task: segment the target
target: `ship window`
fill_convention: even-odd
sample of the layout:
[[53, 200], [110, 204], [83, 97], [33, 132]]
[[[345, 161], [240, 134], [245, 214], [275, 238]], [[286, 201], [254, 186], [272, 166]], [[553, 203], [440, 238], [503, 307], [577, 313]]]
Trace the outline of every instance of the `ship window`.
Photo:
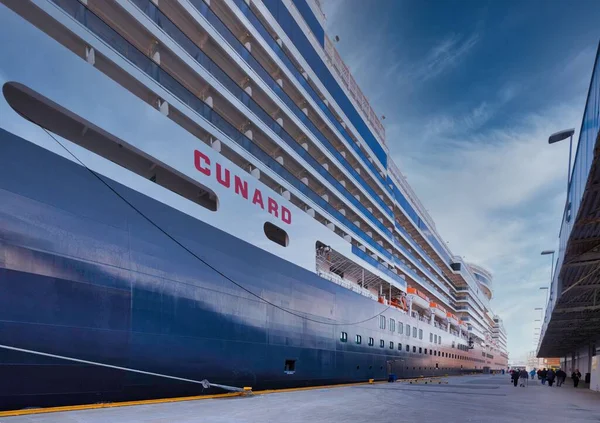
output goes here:
[[438, 336], [436, 335], [434, 335], [434, 343], [436, 343], [437, 345], [438, 340]]
[[417, 328], [413, 326], [412, 331], [413, 337], [416, 338], [417, 336]]
[[385, 316], [381, 315], [380, 318], [380, 329], [385, 329], [386, 327], [386, 320]]
[[434, 356], [437, 356], [437, 351], [434, 350]]
[[430, 342], [433, 342], [433, 333], [430, 333]]
[[369, 339], [369, 341], [368, 345], [370, 346], [374, 346], [374, 340], [371, 336]]
[[411, 331], [411, 327], [408, 323], [406, 326], [406, 335], [410, 337]]
[[48, 131], [66, 139], [126, 169], [131, 172], [155, 183], [170, 191], [211, 211], [218, 211], [218, 198], [212, 190], [192, 179], [174, 172], [168, 167], [139, 153], [137, 149], [129, 144], [61, 106], [49, 99], [20, 84], [14, 83], [5, 83], [2, 88], [3, 93], [10, 106], [18, 113]]
[[419, 339], [421, 339], [422, 341], [423, 337], [423, 330], [421, 329], [419, 329]]
[[402, 322], [398, 322], [398, 332], [399, 334], [403, 334], [403, 324]]
[[389, 324], [390, 322], [390, 326], [389, 328], [391, 332], [394, 332], [395, 330], [395, 320], [390, 318]]
[[402, 344], [400, 343], [398, 343], [398, 351], [401, 351], [402, 349]]
[[410, 352], [410, 347], [407, 343], [406, 348], [406, 352]]
[[394, 349], [394, 342], [392, 341], [390, 341], [389, 346], [390, 349]]
[[419, 347], [419, 353], [422, 354], [422, 347]]
[[355, 340], [356, 344], [361, 344], [362, 342], [362, 337], [360, 335], [356, 335]]
[[416, 353], [416, 346], [411, 347], [413, 348], [413, 353]]
[[441, 344], [442, 343], [442, 339], [440, 335], [438, 338], [438, 344]]
[[295, 373], [295, 366], [296, 360], [285, 360], [284, 372], [288, 374], [292, 374]]
[[384, 340], [382, 338], [380, 341], [380, 347], [383, 348], [384, 348], [385, 344]]
[[340, 339], [341, 342], [347, 342], [347, 333], [345, 332], [341, 332]]
[[428, 351], [426, 347], [424, 350], [424, 354], [427, 355], [428, 353]]
[[273, 224], [267, 221], [264, 225], [264, 232], [268, 239], [284, 247], [287, 247], [289, 243], [289, 239], [288, 235], [286, 231]]

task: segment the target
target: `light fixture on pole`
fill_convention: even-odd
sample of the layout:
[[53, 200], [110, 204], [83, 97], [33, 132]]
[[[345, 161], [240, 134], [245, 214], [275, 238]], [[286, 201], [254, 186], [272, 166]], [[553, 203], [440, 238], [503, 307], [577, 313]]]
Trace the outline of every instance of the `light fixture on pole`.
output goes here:
[[[551, 287], [553, 283], [553, 279], [554, 273], [553, 275], [554, 267], [554, 257], [555, 251], [553, 250], [545, 250], [541, 252], [541, 255], [551, 255], [551, 269], [550, 284], [549, 286]], [[544, 289], [548, 290], [547, 292], [546, 301], [546, 305], [548, 308], [548, 304], [550, 297], [550, 290], [546, 287], [540, 287], [540, 289]]]
[[570, 180], [571, 172], [570, 168], [571, 164], [572, 148], [572, 137], [576, 129], [572, 128], [557, 132], [551, 135], [548, 140], [548, 143], [551, 144], [562, 141], [568, 138], [570, 139], [569, 148], [569, 155], [567, 185], [567, 197], [569, 193]]

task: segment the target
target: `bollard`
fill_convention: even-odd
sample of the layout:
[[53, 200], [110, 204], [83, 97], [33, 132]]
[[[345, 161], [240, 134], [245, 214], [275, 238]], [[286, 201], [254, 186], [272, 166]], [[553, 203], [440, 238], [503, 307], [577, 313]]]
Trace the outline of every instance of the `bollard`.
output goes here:
[[374, 379], [369, 379], [369, 382], [367, 383], [372, 384], [374, 383]]

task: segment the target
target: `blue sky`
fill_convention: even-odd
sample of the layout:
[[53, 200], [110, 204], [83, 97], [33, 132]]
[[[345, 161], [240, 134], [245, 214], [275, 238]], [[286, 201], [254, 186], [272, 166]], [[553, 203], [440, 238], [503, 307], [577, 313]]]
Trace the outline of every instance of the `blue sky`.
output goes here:
[[533, 335], [539, 313], [533, 310], [545, 303], [545, 292], [538, 287], [550, 285], [550, 257], [538, 254], [544, 249], [557, 249], [558, 234], [566, 190], [568, 142], [547, 146], [548, 135], [562, 129], [580, 126], [600, 31], [597, 18], [600, 14], [600, 1], [475, 1], [321, 0], [326, 17], [326, 32], [331, 38], [338, 34], [340, 41], [336, 46], [377, 113], [387, 117], [384, 122], [390, 154], [403, 172], [435, 220], [438, 230], [455, 254], [493, 270], [495, 291], [493, 307], [504, 319], [509, 335], [509, 349], [512, 359], [519, 359], [534, 348]]

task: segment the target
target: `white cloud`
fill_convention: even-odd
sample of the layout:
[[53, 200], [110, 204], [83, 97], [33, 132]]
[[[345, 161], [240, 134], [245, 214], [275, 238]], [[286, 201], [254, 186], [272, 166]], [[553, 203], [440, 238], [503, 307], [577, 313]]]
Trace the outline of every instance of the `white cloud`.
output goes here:
[[[415, 190], [434, 218], [438, 231], [448, 241], [453, 252], [464, 256], [466, 260], [481, 264], [493, 270], [495, 291], [495, 311], [501, 315], [509, 332], [509, 347], [516, 354], [523, 354], [532, 348], [530, 341], [534, 333], [523, 330], [523, 321], [532, 322], [535, 316], [534, 308], [543, 306], [545, 293], [538, 288], [549, 283], [549, 258], [538, 255], [542, 249], [555, 248], [564, 200], [568, 151], [568, 143], [548, 145], [547, 138], [550, 133], [580, 120], [581, 106], [575, 102], [524, 117], [517, 123], [503, 129], [486, 130], [473, 135], [439, 136], [434, 139], [412, 140], [422, 147], [408, 158], [403, 156], [403, 169]], [[455, 121], [469, 120], [471, 115], [454, 117]]]
[[436, 77], [457, 65], [463, 57], [467, 55], [478, 42], [481, 39], [479, 33], [475, 32], [469, 35], [452, 33], [447, 35], [432, 46], [425, 56], [419, 60], [402, 68], [398, 77], [400, 83], [421, 83]]

